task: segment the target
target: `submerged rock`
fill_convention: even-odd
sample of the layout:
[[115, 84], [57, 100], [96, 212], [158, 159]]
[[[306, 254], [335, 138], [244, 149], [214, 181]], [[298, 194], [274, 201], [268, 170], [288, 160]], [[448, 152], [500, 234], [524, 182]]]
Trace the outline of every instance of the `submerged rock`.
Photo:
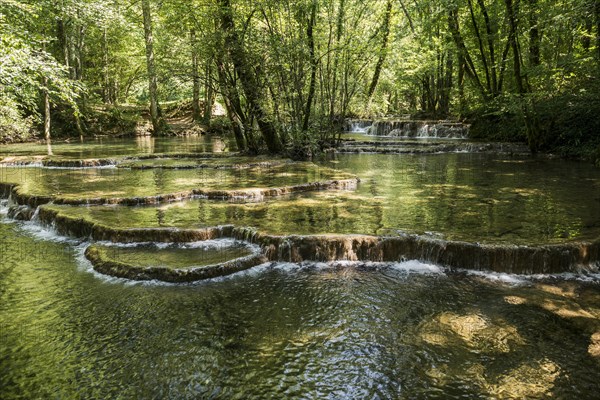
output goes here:
[[[109, 241], [117, 243], [158, 242], [167, 243], [180, 243], [222, 238], [232, 238], [259, 245], [264, 257], [269, 260], [294, 262], [317, 261], [397, 262], [407, 260], [418, 260], [456, 269], [490, 270], [498, 272], [536, 274], [589, 271], [597, 271], [600, 266], [600, 240], [549, 245], [526, 246], [482, 244], [447, 240], [431, 235], [376, 236], [372, 235], [271, 235], [246, 226], [223, 225], [193, 229], [158, 228], [141, 228], [129, 229], [111, 226], [81, 217], [74, 217], [53, 207], [39, 207], [39, 222], [53, 227], [61, 234], [100, 241]], [[212, 199], [247, 199], [260, 200], [266, 197], [286, 195], [292, 193], [336, 189], [354, 189], [358, 182], [357, 178], [326, 180], [279, 187], [236, 189], [206, 189], [200, 188], [153, 196], [139, 197], [103, 197], [75, 198], [58, 195], [32, 195], [16, 184], [0, 182], [0, 196], [11, 199], [8, 215], [16, 219], [32, 219], [38, 206], [50, 203], [79, 206], [88, 205], [120, 204], [129, 206], [153, 204], [176, 201], [193, 197], [202, 197]], [[425, 145], [418, 147], [424, 151], [437, 151], [440, 147], [457, 149], [461, 146], [474, 146], [483, 151], [495, 151], [511, 148], [506, 144], [443, 143], [438, 145]], [[107, 264], [103, 268], [117, 274], [124, 274], [122, 265]], [[147, 267], [143, 272], [136, 272], [139, 276], [150, 277]], [[173, 275], [169, 279], [189, 279], [180, 277]], [[361, 151], [359, 146], [349, 146], [354, 150]], [[107, 262], [99, 259], [100, 264]]]
[[16, 220], [27, 221], [31, 220], [35, 214], [36, 209], [31, 207], [27, 205], [13, 205], [9, 206], [7, 215], [8, 217]]
[[97, 245], [90, 245], [85, 252], [85, 256], [92, 264], [95, 270], [104, 274], [116, 277], [137, 280], [157, 280], [176, 283], [181, 282], [189, 282], [223, 276], [244, 270], [264, 263], [266, 259], [262, 254], [258, 253], [251, 254], [215, 264], [198, 266], [191, 266], [188, 268], [172, 268], [165, 266], [149, 265], [141, 265], [138, 263], [126, 262], [120, 261], [111, 257], [110, 253], [106, 247]]
[[52, 209], [41, 207], [39, 214], [40, 222], [53, 227], [60, 233], [66, 235], [120, 243], [151, 242], [175, 243], [190, 242], [221, 238], [231, 238], [259, 245], [268, 260], [300, 263], [304, 261], [319, 261], [324, 262], [344, 260], [353, 261], [396, 262], [408, 260], [418, 260], [456, 269], [486, 270], [498, 272], [521, 274], [541, 274], [590, 271], [597, 271], [600, 266], [600, 241], [536, 246], [486, 245], [456, 241], [447, 241], [426, 236], [408, 235], [397, 237], [382, 237], [363, 235], [332, 235], [280, 236], [264, 234], [252, 228], [227, 225], [195, 229], [155, 228], [141, 228], [133, 229], [115, 228], [91, 222], [83, 218], [70, 217]]
[[196, 197], [225, 200], [232, 199], [248, 199], [257, 201], [267, 197], [281, 196], [294, 193], [327, 190], [354, 190], [359, 182], [359, 178], [349, 178], [311, 182], [288, 186], [267, 188], [227, 189], [206, 189], [200, 188], [171, 193], [152, 196], [128, 197], [86, 197], [80, 198], [64, 197], [60, 195], [35, 195], [29, 194], [18, 185], [0, 182], [0, 194], [5, 198], [11, 198], [16, 204], [29, 206], [34, 208], [51, 202], [55, 204], [79, 206], [77, 205], [123, 205], [130, 206], [149, 205], [179, 201]]
[[526, 145], [517, 143], [472, 143], [468, 142], [446, 143], [421, 143], [407, 142], [406, 144], [395, 142], [348, 142], [337, 148], [337, 153], [366, 153], [389, 154], [426, 154], [449, 153], [487, 153], [500, 154], [523, 155], [531, 154]]

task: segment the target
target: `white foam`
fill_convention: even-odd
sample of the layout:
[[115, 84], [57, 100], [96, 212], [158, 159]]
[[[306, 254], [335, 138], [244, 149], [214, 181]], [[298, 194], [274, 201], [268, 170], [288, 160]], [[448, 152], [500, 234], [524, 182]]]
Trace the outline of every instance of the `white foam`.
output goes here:
[[40, 166], [45, 169], [60, 170], [79, 170], [100, 169], [116, 169], [118, 165], [114, 164], [108, 164], [110, 165], [92, 166], [75, 167], [55, 166]]
[[42, 162], [5, 162], [1, 164], [0, 165], [0, 166], [10, 168], [42, 168], [44, 167]]
[[600, 283], [600, 272], [590, 272], [574, 273], [570, 272], [551, 274], [513, 274], [488, 271], [480, 271], [459, 269], [458, 271], [466, 273], [467, 275], [480, 277], [493, 282], [498, 282], [516, 286], [531, 284], [532, 282], [553, 280], [562, 281], [575, 281], [589, 283]]
[[466, 273], [467, 275], [480, 277], [493, 282], [498, 282], [516, 286], [518, 286], [530, 283], [531, 279], [531, 275], [521, 275], [488, 271], [466, 270], [459, 270]]
[[368, 262], [340, 260], [341, 261], [323, 262], [307, 262], [299, 263], [281, 262], [273, 263], [272, 268], [284, 272], [297, 272], [303, 269], [322, 270], [327, 270], [343, 268], [356, 268], [379, 269], [391, 269], [405, 273], [428, 275], [445, 275], [445, 268], [435, 265], [429, 264], [414, 260], [399, 262]]
[[406, 261], [397, 263], [391, 263], [390, 268], [404, 272], [411, 273], [427, 275], [445, 275], [445, 268], [432, 264], [424, 263], [420, 261], [416, 260], [410, 260]]
[[8, 214], [9, 206], [9, 200], [7, 199], [0, 199], [0, 216], [5, 216]]
[[575, 281], [587, 283], [600, 283], [600, 272], [586, 272], [578, 273], [566, 272], [568, 273], [550, 274], [537, 274], [528, 276], [531, 280], [540, 281], [545, 281], [553, 279], [563, 281]]
[[19, 222], [21, 229], [30, 235], [37, 239], [54, 242], [75, 244], [79, 244], [83, 241], [81, 240], [59, 234], [54, 228], [39, 224], [35, 220], [27, 221]]
[[365, 125], [361, 123], [351, 123], [349, 132], [352, 133], [368, 133], [372, 125], [366, 126], [362, 126], [360, 125]]

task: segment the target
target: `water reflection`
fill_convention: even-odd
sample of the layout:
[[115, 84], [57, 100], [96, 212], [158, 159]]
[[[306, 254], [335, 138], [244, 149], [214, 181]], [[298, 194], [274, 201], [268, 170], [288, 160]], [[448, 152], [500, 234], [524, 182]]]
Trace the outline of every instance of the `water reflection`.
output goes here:
[[[190, 285], [136, 284], [91, 273], [78, 241], [64, 241], [28, 223], [0, 223], [0, 398], [363, 398], [595, 398], [600, 389], [600, 281], [521, 278], [508, 284], [484, 277], [451, 272], [412, 261], [390, 265], [348, 264], [270, 264], [226, 278]], [[336, 168], [357, 172], [365, 180], [356, 192], [324, 192], [272, 202], [248, 204], [200, 200], [149, 207], [59, 207], [64, 213], [112, 226], [199, 226], [230, 222], [282, 233], [381, 233], [409, 227], [459, 236], [552, 240], [598, 233], [598, 171], [572, 163], [506, 159], [486, 156], [448, 155], [440, 157], [339, 157]], [[117, 170], [45, 170], [31, 168], [0, 171], [3, 179], [20, 179], [26, 191], [80, 191], [94, 196], [93, 189], [116, 195], [168, 190], [188, 184], [249, 185], [321, 178], [329, 173], [322, 169], [276, 169], [262, 175], [240, 171], [147, 171], [141, 174]], [[57, 146], [62, 154], [114, 154], [138, 148], [142, 151], [218, 149], [210, 142], [156, 141], [152, 150], [131, 142], [99, 149]], [[123, 252], [119, 256], [152, 264], [159, 256]], [[167, 263], [191, 264], [180, 252], [167, 254]]]
[[137, 148], [139, 153], [147, 153], [151, 154], [154, 153], [155, 147], [155, 138], [151, 136], [147, 135], [143, 135], [145, 136], [136, 136], [135, 140], [136, 142]]

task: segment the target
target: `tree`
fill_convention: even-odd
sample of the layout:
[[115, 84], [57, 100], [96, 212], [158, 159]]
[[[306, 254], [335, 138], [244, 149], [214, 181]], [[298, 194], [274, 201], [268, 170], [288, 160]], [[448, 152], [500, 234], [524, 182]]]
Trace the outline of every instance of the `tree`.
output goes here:
[[221, 28], [225, 36], [225, 45], [241, 83], [246, 97], [250, 107], [250, 111], [256, 120], [268, 148], [271, 153], [278, 153], [282, 151], [282, 144], [277, 132], [273, 123], [269, 118], [265, 109], [262, 103], [262, 92], [260, 88], [255, 73], [251, 70], [248, 60], [236, 29], [233, 17], [233, 11], [229, 0], [217, 0], [220, 7], [220, 14]]
[[166, 124], [162, 118], [158, 100], [158, 93], [157, 78], [154, 60], [154, 56], [152, 26], [151, 10], [149, 0], [142, 0], [141, 2], [143, 15], [144, 34], [146, 53], [146, 61], [149, 85], [150, 111], [153, 129], [153, 134], [158, 135], [163, 134], [166, 128]]

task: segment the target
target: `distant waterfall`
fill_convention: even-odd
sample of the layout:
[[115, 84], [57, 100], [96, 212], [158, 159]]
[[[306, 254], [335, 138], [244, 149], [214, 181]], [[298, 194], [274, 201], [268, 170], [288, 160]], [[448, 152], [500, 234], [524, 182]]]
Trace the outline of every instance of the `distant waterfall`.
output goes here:
[[345, 130], [349, 132], [358, 133], [366, 133], [373, 124], [373, 120], [355, 119], [347, 119], [346, 122]]
[[365, 120], [353, 119], [346, 122], [348, 132], [362, 133], [375, 136], [386, 136], [410, 138], [435, 138], [458, 139], [465, 139], [468, 137], [469, 125], [457, 122], [443, 121], [402, 120]]

